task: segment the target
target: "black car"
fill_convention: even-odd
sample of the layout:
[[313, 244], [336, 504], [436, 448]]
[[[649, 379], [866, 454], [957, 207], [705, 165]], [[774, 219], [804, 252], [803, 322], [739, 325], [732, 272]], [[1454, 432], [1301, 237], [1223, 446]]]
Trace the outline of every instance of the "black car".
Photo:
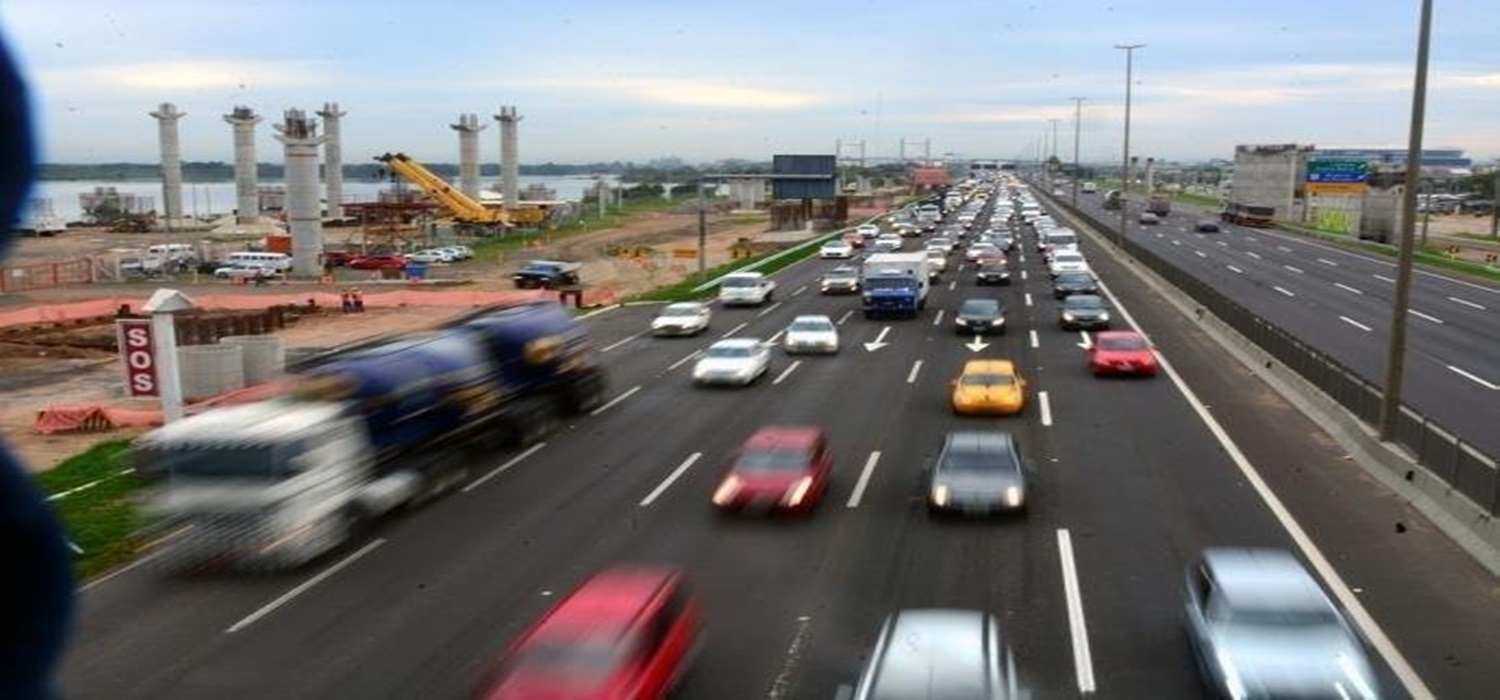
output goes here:
[[1195, 228], [1195, 232], [1212, 232], [1216, 233], [1222, 231], [1219, 221], [1209, 218], [1205, 218], [1197, 221]]
[[1063, 299], [1074, 294], [1098, 294], [1099, 291], [1097, 281], [1090, 272], [1063, 272], [1053, 279], [1053, 294], [1055, 299]]
[[979, 264], [976, 271], [976, 284], [980, 286], [991, 285], [1010, 285], [1011, 281], [1010, 272], [1007, 264], [999, 259], [990, 258]]
[[838, 266], [825, 273], [820, 280], [820, 289], [822, 294], [851, 294], [858, 293], [860, 289], [860, 273], [857, 268], [850, 266]]
[[980, 514], [1005, 510], [1023, 512], [1027, 508], [1026, 466], [1016, 439], [1008, 432], [995, 431], [991, 432], [956, 432], [948, 434], [943, 448], [928, 478], [928, 508], [935, 513], [948, 511]]
[[1094, 294], [1072, 294], [1064, 298], [1060, 311], [1060, 325], [1063, 330], [1099, 330], [1111, 328], [1111, 319], [1104, 299]]
[[1002, 335], [1005, 331], [1005, 320], [1003, 307], [998, 299], [975, 298], [964, 300], [954, 316], [954, 328], [956, 333], [961, 335], [994, 333]]

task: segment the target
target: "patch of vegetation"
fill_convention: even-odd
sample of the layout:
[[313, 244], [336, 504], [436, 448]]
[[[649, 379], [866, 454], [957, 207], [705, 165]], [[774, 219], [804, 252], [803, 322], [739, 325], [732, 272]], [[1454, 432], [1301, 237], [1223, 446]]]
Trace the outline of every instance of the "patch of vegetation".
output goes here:
[[127, 468], [125, 456], [131, 440], [121, 439], [104, 442], [68, 459], [49, 471], [36, 475], [36, 482], [47, 496], [59, 496], [50, 503], [61, 520], [69, 541], [75, 548], [75, 572], [80, 581], [96, 576], [133, 559], [142, 543], [146, 518], [137, 509], [133, 498], [146, 482]]

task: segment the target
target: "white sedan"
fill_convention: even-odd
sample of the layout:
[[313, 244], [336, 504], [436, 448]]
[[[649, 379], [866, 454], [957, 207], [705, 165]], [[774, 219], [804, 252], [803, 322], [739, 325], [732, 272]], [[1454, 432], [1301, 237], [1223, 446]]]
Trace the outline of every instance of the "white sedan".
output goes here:
[[746, 386], [752, 383], [767, 371], [770, 357], [769, 347], [758, 338], [731, 338], [715, 342], [703, 351], [693, 368], [692, 377], [695, 385], [728, 384]]
[[836, 326], [828, 315], [798, 315], [786, 329], [782, 345], [787, 354], [807, 352], [837, 353], [840, 347], [839, 334]]
[[435, 263], [443, 263], [452, 262], [454, 258], [453, 254], [449, 252], [435, 249], [417, 251], [404, 256], [409, 262], [424, 263], [430, 264]]
[[667, 305], [652, 321], [651, 329], [654, 336], [696, 335], [708, 329], [711, 321], [711, 311], [707, 305], [699, 302], [681, 302]]
[[854, 247], [849, 243], [843, 240], [833, 240], [824, 243], [820, 249], [820, 258], [827, 259], [848, 259], [854, 256]]

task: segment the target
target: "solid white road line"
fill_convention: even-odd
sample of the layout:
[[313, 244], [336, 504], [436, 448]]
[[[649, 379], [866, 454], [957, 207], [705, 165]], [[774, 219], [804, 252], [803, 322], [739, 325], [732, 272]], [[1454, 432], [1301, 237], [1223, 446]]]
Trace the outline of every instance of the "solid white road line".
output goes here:
[[642, 336], [646, 332], [642, 331], [599, 349], [601, 353], [610, 351], [626, 344]]
[[1316, 258], [1316, 262], [1330, 266], [1338, 266], [1338, 262], [1324, 258]]
[[1451, 365], [1447, 365], [1448, 369], [1491, 390], [1500, 390], [1500, 386], [1488, 381], [1458, 367]]
[[524, 459], [538, 451], [548, 444], [544, 441], [534, 445], [512, 458], [493, 470], [462, 488], [461, 493], [469, 493], [494, 477], [504, 473]]
[[836, 322], [836, 325], [842, 325], [854, 314], [854, 310], [851, 309], [842, 314]]
[[782, 667], [773, 682], [767, 696], [768, 700], [780, 700], [787, 696], [788, 689], [791, 677], [801, 657], [811, 617], [803, 615], [798, 617], [797, 629], [787, 650]]
[[1395, 284], [1396, 279], [1377, 274], [1372, 274], [1373, 277], [1384, 282]]
[[914, 384], [924, 361], [920, 360], [915, 360], [907, 378], [907, 384]]
[[1177, 240], [1178, 239], [1174, 239], [1170, 242], [1175, 246], [1180, 246], [1182, 245], [1181, 241]]
[[1227, 269], [1238, 274], [1243, 274], [1243, 270], [1233, 265], [1226, 265]]
[[869, 456], [861, 472], [860, 476], [850, 497], [846, 503], [846, 508], [857, 508], [864, 492], [867, 487], [877, 463], [881, 455], [881, 451], [873, 451]]
[[1280, 252], [1289, 253], [1293, 252], [1291, 248], [1281, 245], [1275, 246]]
[[944, 317], [945, 309], [939, 309], [935, 315], [932, 325], [937, 326], [941, 325], [942, 321]]
[[1334, 286], [1345, 290], [1353, 293], [1363, 295], [1364, 293], [1360, 290], [1354, 287], [1341, 283], [1335, 282]]
[[785, 369], [773, 380], [772, 384], [775, 385], [779, 384], [791, 374], [796, 369], [800, 366], [802, 360], [797, 360], [793, 362]]
[[1081, 595], [1081, 588], [1079, 583], [1069, 531], [1065, 528], [1057, 530], [1058, 545], [1065, 592], [1065, 598], [1075, 662], [1075, 674], [1080, 692], [1086, 694], [1092, 694], [1096, 689], [1086, 623]]
[[1283, 268], [1291, 272], [1299, 274], [1303, 274], [1304, 272], [1303, 270], [1294, 266], [1288, 265], [1283, 265]]
[[1339, 319], [1349, 324], [1366, 332], [1372, 331], [1372, 328], [1368, 326], [1345, 316], [1340, 315]]
[[691, 455], [679, 466], [662, 482], [638, 504], [643, 507], [649, 506], [689, 468], [702, 456], [702, 452], [696, 452]]
[[951, 280], [947, 288], [951, 291], [955, 289], [956, 289], [957, 280]]
[[1048, 392], [1042, 391], [1038, 393], [1038, 398], [1040, 410], [1041, 424], [1045, 427], [1050, 427], [1052, 424], [1052, 416]]
[[698, 350], [676, 361], [667, 367], [667, 371], [672, 371], [684, 364], [696, 358], [703, 352]]
[[778, 331], [769, 338], [766, 342], [772, 345], [776, 344], [779, 340], [785, 333], [787, 329], [783, 329]]
[[1219, 246], [1227, 248], [1230, 245], [1225, 241], [1220, 240], [1216, 242]]
[[637, 385], [619, 395], [602, 405], [591, 411], [589, 415], [598, 415], [626, 399], [640, 390], [641, 386]]
[[1024, 294], [1024, 299], [1025, 305], [1029, 307], [1033, 305], [1033, 299], [1031, 294], [1028, 292]]
[[770, 306], [762, 310], [755, 315], [758, 317], [762, 317], [774, 311], [778, 308], [783, 305], [783, 301], [777, 301]]
[[1034, 349], [1039, 348], [1039, 337], [1037, 331], [1033, 329], [1029, 331], [1030, 347]]
[[1412, 309], [1407, 309], [1410, 314], [1438, 324], [1444, 324], [1443, 320], [1437, 317]]
[[1250, 257], [1259, 260], [1263, 257], [1252, 251], [1246, 251], [1245, 254]]
[[1286, 296], [1290, 297], [1294, 297], [1296, 295], [1291, 291], [1279, 286], [1273, 286], [1274, 290]]
[[297, 596], [305, 592], [385, 543], [386, 539], [376, 539], [310, 579], [294, 588], [226, 629], [226, 633], [234, 633], [254, 623], [289, 602]]
[[1479, 310], [1486, 310], [1486, 307], [1477, 303], [1461, 298], [1449, 296], [1447, 298], [1451, 301]]
[[748, 326], [748, 322], [742, 322], [721, 335], [720, 338], [727, 338]]
[[1027, 276], [1028, 274], [1026, 270], [1021, 270], [1019, 274], [1020, 274], [1020, 278], [1024, 283], [1028, 278]]

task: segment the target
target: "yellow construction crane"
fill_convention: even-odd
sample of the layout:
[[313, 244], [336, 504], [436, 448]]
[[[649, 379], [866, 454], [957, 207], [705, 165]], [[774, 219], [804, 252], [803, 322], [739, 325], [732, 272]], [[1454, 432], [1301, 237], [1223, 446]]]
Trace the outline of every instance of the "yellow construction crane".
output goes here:
[[402, 153], [387, 153], [374, 159], [389, 166], [393, 171], [421, 189], [449, 211], [454, 221], [462, 227], [472, 228], [484, 233], [498, 233], [515, 226], [537, 224], [546, 218], [546, 210], [536, 207], [491, 208], [486, 206], [450, 184], [419, 163]]

